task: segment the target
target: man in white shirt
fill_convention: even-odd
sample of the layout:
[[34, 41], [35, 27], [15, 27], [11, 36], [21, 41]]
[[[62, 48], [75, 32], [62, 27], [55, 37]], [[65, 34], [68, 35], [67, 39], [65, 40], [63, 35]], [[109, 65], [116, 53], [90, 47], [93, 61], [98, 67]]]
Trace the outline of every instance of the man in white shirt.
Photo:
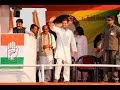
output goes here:
[[[37, 45], [37, 37], [38, 37], [39, 27], [36, 24], [31, 24], [31, 26], [30, 26], [30, 31], [28, 33], [30, 36], [33, 36], [36, 39], [36, 45]], [[38, 71], [39, 70], [38, 67], [36, 68], [36, 82], [38, 82], [39, 81]], [[36, 65], [39, 58], [38, 53], [36, 57], [37, 60], [36, 60]], [[36, 46], [37, 47], [37, 46]], [[36, 50], [37, 51], [37, 50]], [[37, 53], [37, 52], [36, 52]]]
[[[53, 22], [55, 19], [55, 17], [52, 17], [50, 20], [49, 24], [52, 31], [53, 29], [54, 33], [55, 31], [57, 35], [57, 45], [55, 53], [55, 57], [57, 60], [57, 64], [63, 64], [61, 63], [67, 64], [71, 64], [71, 55], [76, 55], [77, 53], [77, 49], [75, 39], [73, 33], [69, 28], [68, 30], [69, 23], [69, 19], [67, 18], [63, 20], [62, 21], [62, 27], [56, 27]], [[64, 78], [64, 82], [69, 82], [70, 80], [70, 67], [68, 66], [64, 66], [63, 76]], [[62, 66], [56, 66], [55, 69], [55, 78], [54, 82], [58, 82], [59, 77], [60, 79], [60, 74]], [[72, 52], [75, 54], [71, 54], [71, 50], [72, 48]]]
[[35, 24], [31, 24], [30, 28], [30, 32], [27, 33], [33, 36], [37, 39], [38, 33], [39, 31], [39, 27]]

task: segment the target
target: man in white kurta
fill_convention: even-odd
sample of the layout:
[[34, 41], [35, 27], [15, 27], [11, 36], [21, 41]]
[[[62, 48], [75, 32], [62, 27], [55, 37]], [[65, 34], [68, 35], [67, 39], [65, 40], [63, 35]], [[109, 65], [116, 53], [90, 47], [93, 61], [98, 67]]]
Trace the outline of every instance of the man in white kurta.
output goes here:
[[[77, 51], [75, 39], [73, 33], [69, 28], [68, 30], [69, 21], [70, 20], [66, 19], [62, 21], [62, 26], [61, 28], [57, 27], [52, 23], [51, 24], [52, 20], [51, 19], [50, 25], [51, 31], [52, 29], [55, 33], [56, 31], [57, 37], [57, 45], [55, 53], [55, 57], [57, 60], [57, 64], [63, 64], [61, 63], [67, 64], [71, 64], [71, 48], [72, 50], [72, 51], [75, 55]], [[64, 66], [63, 76], [64, 78], [64, 82], [69, 81], [70, 81], [70, 67], [68, 66]], [[53, 81], [57, 82], [60, 77], [60, 74], [62, 66], [56, 66], [55, 69], [55, 80]]]
[[[38, 60], [39, 64], [53, 64], [54, 62], [53, 54], [53, 50], [56, 46], [56, 44], [55, 39], [53, 35], [49, 33], [49, 29], [47, 25], [44, 25], [42, 28], [43, 31], [38, 38], [38, 45], [37, 43], [38, 47], [39, 57], [39, 62]], [[51, 81], [51, 73], [52, 75], [51, 70], [52, 69], [54, 68], [51, 66], [47, 66], [43, 68], [45, 69], [44, 72], [44, 77], [45, 75], [44, 80], [47, 81]], [[41, 78], [39, 77], [39, 81], [41, 81]], [[39, 74], [40, 77], [42, 75]], [[41, 71], [41, 68], [40, 69]]]

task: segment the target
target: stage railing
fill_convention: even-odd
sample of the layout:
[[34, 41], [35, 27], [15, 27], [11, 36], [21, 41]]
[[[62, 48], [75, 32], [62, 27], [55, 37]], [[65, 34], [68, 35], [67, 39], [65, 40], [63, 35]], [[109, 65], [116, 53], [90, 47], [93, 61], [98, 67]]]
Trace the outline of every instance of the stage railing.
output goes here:
[[78, 66], [83, 68], [84, 67], [92, 67], [90, 66], [95, 67], [120, 67], [120, 65], [104, 64], [39, 64], [35, 65], [0, 65], [0, 67], [6, 67], [4, 66], [9, 67], [17, 67], [15, 66], [20, 67], [41, 67], [42, 79], [41, 81], [44, 82], [44, 67], [50, 66], [54, 67], [53, 66], [55, 67], [56, 66], [73, 66], [77, 67]]

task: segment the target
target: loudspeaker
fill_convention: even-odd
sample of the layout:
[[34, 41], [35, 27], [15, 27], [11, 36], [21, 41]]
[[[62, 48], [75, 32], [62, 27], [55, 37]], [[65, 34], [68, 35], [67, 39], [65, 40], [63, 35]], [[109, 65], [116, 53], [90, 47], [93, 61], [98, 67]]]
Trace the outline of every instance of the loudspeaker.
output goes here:
[[15, 11], [14, 9], [14, 17], [20, 17], [20, 11]]

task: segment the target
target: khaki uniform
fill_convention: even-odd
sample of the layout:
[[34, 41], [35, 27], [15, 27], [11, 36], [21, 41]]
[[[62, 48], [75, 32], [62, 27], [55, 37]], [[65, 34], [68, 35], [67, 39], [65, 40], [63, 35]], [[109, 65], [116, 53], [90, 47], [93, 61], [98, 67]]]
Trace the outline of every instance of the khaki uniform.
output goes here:
[[[116, 58], [115, 57], [119, 47], [117, 46], [119, 46], [118, 41], [119, 36], [120, 38], [120, 27], [116, 26], [118, 25], [114, 25], [111, 27], [107, 26], [103, 32], [101, 36], [101, 37], [103, 40], [102, 44], [104, 45], [102, 45], [103, 51], [103, 56], [104, 60], [103, 63], [106, 64], [116, 64]], [[112, 68], [112, 69], [108, 67], [109, 68], [104, 68], [103, 71], [104, 76], [106, 73], [108, 77], [108, 79], [110, 79], [112, 75], [110, 74], [113, 74], [115, 72], [115, 68]], [[113, 73], [108, 73], [109, 71]]]
[[118, 50], [118, 38], [120, 35], [120, 28], [116, 25], [111, 26], [113, 27], [106, 27], [101, 37], [104, 38], [103, 43], [103, 49], [106, 50]]

